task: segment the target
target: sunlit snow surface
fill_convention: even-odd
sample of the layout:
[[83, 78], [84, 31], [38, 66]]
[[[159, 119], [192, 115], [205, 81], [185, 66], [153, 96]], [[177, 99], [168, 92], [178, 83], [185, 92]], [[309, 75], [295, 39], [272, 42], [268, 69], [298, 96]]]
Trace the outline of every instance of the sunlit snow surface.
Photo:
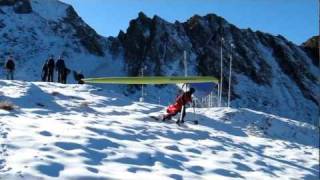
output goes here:
[[14, 111], [8, 112], [0, 109], [0, 179], [152, 179], [291, 179], [319, 179], [318, 142], [319, 130], [307, 124], [247, 109], [227, 109], [223, 108], [197, 109], [195, 115], [191, 109], [188, 113], [187, 120], [199, 119], [200, 125], [194, 125], [188, 121], [185, 126], [179, 127], [173, 122], [163, 123], [150, 119], [149, 115], [157, 115], [164, 112], [164, 107], [152, 104], [134, 102], [128, 98], [115, 92], [86, 85], [64, 85], [56, 84], [0, 81], [0, 101], [7, 100], [16, 106]]

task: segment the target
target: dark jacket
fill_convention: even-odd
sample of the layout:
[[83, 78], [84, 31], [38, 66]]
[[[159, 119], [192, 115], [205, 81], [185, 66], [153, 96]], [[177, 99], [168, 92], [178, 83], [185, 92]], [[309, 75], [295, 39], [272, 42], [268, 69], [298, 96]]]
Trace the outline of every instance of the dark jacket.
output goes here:
[[43, 64], [42, 71], [42, 72], [46, 72], [48, 69], [48, 61], [47, 61]]
[[5, 68], [12, 71], [15, 70], [15, 64], [13, 60], [11, 59], [9, 59], [6, 63], [5, 67], [7, 67]]
[[62, 72], [65, 68], [65, 63], [63, 59], [59, 59], [56, 63], [56, 69], [57, 71], [61, 71]]
[[55, 64], [54, 59], [50, 58], [47, 63], [47, 67], [48, 69], [53, 70], [55, 66]]

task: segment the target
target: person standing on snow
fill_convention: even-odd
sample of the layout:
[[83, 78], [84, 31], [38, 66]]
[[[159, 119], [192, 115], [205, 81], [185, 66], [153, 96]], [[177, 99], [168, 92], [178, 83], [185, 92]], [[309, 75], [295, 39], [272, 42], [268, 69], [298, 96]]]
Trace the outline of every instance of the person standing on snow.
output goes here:
[[41, 80], [44, 82], [46, 82], [48, 77], [48, 60], [46, 60], [42, 68]]
[[15, 64], [12, 56], [9, 56], [9, 57], [5, 65], [5, 69], [7, 70], [7, 80], [14, 80], [14, 74], [15, 68]]
[[61, 81], [62, 79], [61, 83], [66, 84], [67, 82], [67, 76], [70, 74], [71, 70], [66, 67], [65, 67], [62, 72], [62, 77]]
[[175, 104], [170, 105], [167, 109], [167, 114], [164, 115], [162, 119], [164, 121], [171, 119], [172, 117], [176, 115], [180, 112], [182, 113], [181, 118], [182, 119], [178, 119], [177, 124], [184, 123], [184, 119], [186, 114], [186, 110], [185, 106], [189, 103], [192, 103], [192, 95], [195, 91], [195, 89], [194, 88], [190, 88], [190, 90], [186, 92], [185, 92], [176, 98], [176, 100]]
[[65, 63], [61, 56], [60, 56], [57, 62], [56, 63], [56, 70], [58, 73], [58, 81], [59, 83], [63, 83], [63, 76], [65, 69]]
[[53, 82], [54, 80], [54, 76], [55, 62], [53, 56], [50, 56], [47, 62], [47, 65], [48, 75], [46, 80], [49, 82]]

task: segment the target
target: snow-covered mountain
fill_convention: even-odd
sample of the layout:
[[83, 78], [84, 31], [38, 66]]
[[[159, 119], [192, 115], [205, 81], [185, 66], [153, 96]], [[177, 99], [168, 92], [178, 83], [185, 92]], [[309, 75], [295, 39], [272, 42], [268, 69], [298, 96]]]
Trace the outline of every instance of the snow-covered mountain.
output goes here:
[[[66, 61], [67, 66], [73, 70], [81, 71], [88, 76], [98, 75], [99, 76], [111, 74], [121, 74], [119, 68], [121, 62], [113, 59], [109, 56], [106, 38], [100, 36], [80, 18], [71, 6], [55, 0], [41, 0], [23, 1], [31, 6], [33, 10], [23, 13], [17, 13], [15, 10], [16, 5], [21, 1], [14, 1], [10, 0], [9, 2], [17, 2], [14, 4], [8, 4], [4, 3], [0, 4], [0, 60], [3, 65], [9, 53], [13, 54], [18, 64], [16, 75], [16, 79], [27, 80], [39, 80], [43, 64], [50, 55], [54, 55], [57, 59], [61, 54]], [[69, 81], [73, 79], [70, 75]], [[111, 73], [111, 70], [117, 70]], [[102, 71], [100, 67], [104, 67]]]
[[[224, 75], [224, 88], [228, 83], [228, 76], [229, 56], [232, 51], [234, 70], [232, 93], [232, 106], [253, 109], [313, 124], [317, 122], [320, 115], [319, 95], [320, 91], [319, 81], [320, 71], [316, 64], [317, 60], [304, 47], [295, 45], [281, 36], [275, 36], [261, 32], [254, 32], [249, 29], [239, 29], [222, 18], [213, 14], [202, 17], [195, 15], [186, 22], [180, 22], [170, 23], [157, 16], [150, 18], [140, 12], [138, 18], [131, 21], [126, 33], [121, 31], [117, 37], [110, 37], [106, 38], [99, 35], [80, 18], [71, 6], [55, 0], [14, 0], [0, 2], [0, 61], [4, 62], [7, 55], [13, 53], [18, 62], [17, 79], [26, 80], [36, 80], [40, 79], [41, 66], [48, 55], [53, 54], [57, 57], [62, 54], [65, 58], [67, 65], [73, 70], [81, 70], [87, 77], [137, 75], [142, 65], [147, 66], [146, 75], [183, 75], [183, 51], [188, 51], [189, 75], [207, 75], [220, 76], [220, 52], [221, 36], [226, 41], [223, 45]], [[161, 87], [162, 102], [167, 103], [171, 99], [174, 88], [170, 87]], [[148, 87], [146, 99], [150, 101], [158, 100], [159, 92], [153, 87]], [[234, 43], [235, 47], [231, 52], [230, 43]], [[223, 94], [225, 98], [227, 90], [225, 87]]]
[[[119, 93], [109, 90], [87, 85], [62, 85], [54, 83], [11, 81], [0, 80], [0, 102], [5, 100], [15, 107], [11, 112], [0, 109], [0, 179], [12, 180], [21, 179], [152, 179], [263, 179], [296, 179], [319, 180], [319, 129], [309, 124], [243, 108], [236, 109], [226, 108], [196, 109], [195, 113], [188, 111], [186, 125], [179, 127], [174, 122], [162, 123], [151, 119], [149, 115], [157, 115], [164, 112], [165, 107], [153, 104], [136, 102]], [[197, 125], [190, 123], [195, 118], [201, 123]]]

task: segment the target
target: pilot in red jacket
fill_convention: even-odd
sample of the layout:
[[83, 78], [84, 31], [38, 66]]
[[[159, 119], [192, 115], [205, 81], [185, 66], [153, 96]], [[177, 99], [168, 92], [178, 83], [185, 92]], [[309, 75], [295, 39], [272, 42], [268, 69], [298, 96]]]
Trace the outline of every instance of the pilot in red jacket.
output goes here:
[[185, 106], [186, 105], [189, 103], [192, 103], [192, 95], [195, 91], [195, 89], [194, 88], [190, 88], [190, 90], [177, 97], [176, 100], [175, 104], [170, 105], [167, 109], [167, 114], [164, 115], [162, 119], [164, 121], [170, 119], [178, 113], [182, 111], [182, 118], [177, 121], [177, 123], [184, 123], [184, 118], [186, 113], [184, 112], [186, 111]]

